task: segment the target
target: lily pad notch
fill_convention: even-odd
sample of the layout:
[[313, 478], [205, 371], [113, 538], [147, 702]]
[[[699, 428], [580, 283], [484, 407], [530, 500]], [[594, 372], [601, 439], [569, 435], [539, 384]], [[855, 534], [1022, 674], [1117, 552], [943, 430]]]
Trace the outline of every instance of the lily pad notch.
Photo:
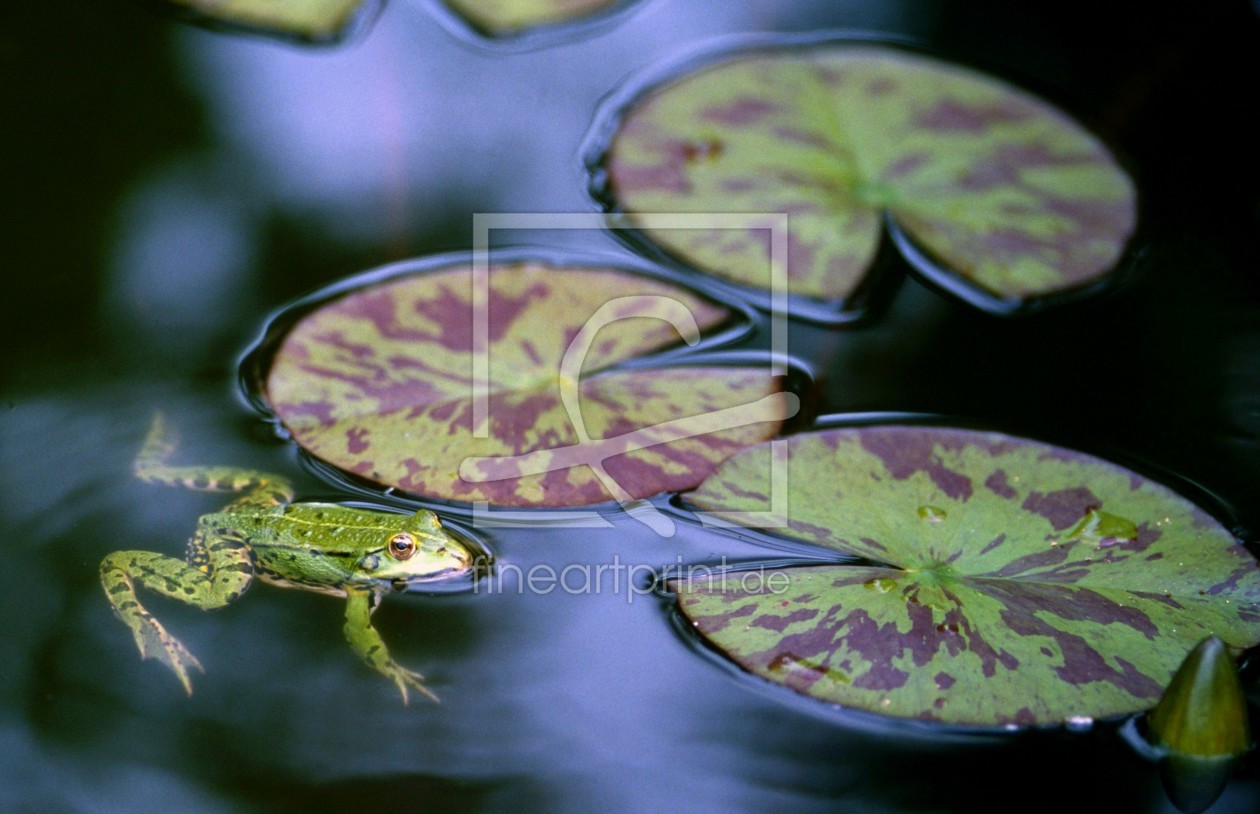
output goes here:
[[[705, 642], [754, 675], [819, 700], [887, 716], [970, 727], [1038, 726], [1134, 714], [1155, 705], [1188, 652], [1207, 636], [1217, 635], [1236, 653], [1260, 643], [1260, 566], [1220, 522], [1166, 486], [1103, 459], [1019, 437], [944, 427], [877, 425], [823, 430], [787, 437], [788, 514], [774, 533], [862, 560], [860, 564], [766, 565], [755, 582], [716, 575], [672, 582], [680, 612]], [[705, 512], [756, 512], [771, 506], [767, 485], [770, 445], [762, 444], [735, 454], [686, 499]]]
[[[304, 451], [356, 481], [437, 501], [511, 508], [571, 508], [615, 501], [623, 504], [693, 487], [722, 460], [745, 446], [774, 437], [784, 421], [796, 412], [800, 398], [788, 388], [793, 372], [776, 372], [770, 357], [723, 350], [720, 346], [750, 329], [750, 313], [646, 270], [650, 266], [504, 252], [492, 257], [483, 309], [479, 306], [467, 255], [449, 255], [400, 265], [353, 280], [300, 302], [278, 318], [243, 364], [243, 377], [258, 407], [274, 414]], [[476, 313], [485, 315], [484, 355], [478, 349]], [[473, 379], [480, 363], [486, 387], [480, 390]]]
[[904, 43], [832, 34], [789, 37], [743, 37], [721, 41], [629, 81], [601, 107], [583, 148], [593, 194], [618, 225], [631, 227], [633, 247], [670, 258], [673, 264], [731, 281], [765, 308], [765, 247], [758, 235], [646, 228], [635, 222], [638, 214], [747, 211], [788, 213], [792, 227], [788, 274], [803, 317], [833, 322], [821, 305], [843, 312], [862, 306], [862, 292], [888, 273], [876, 266], [886, 239], [909, 267], [936, 287], [987, 311], [1004, 315], [1023, 313], [1095, 293], [1123, 276], [1137, 258], [1137, 188], [1108, 147], [1081, 124], [1038, 96], [982, 72], [926, 55]]

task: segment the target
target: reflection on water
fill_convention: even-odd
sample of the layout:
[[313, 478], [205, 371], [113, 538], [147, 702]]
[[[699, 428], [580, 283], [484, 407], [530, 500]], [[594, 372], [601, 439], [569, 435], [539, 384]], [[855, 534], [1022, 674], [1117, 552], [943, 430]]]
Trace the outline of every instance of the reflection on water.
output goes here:
[[[973, 811], [1004, 802], [1028, 811], [1167, 811], [1156, 773], [1123, 746], [1110, 727], [1000, 739], [951, 738], [835, 712], [739, 675], [680, 634], [659, 598], [612, 589], [534, 593], [505, 577], [494, 592], [390, 596], [374, 620], [399, 661], [421, 669], [444, 703], [400, 706], [395, 689], [352, 659], [342, 639], [340, 601], [259, 585], [233, 606], [207, 613], [154, 598], [151, 606], [207, 665], [190, 700], [161, 665], [141, 661], [101, 595], [96, 567], [104, 554], [127, 546], [179, 554], [197, 516], [219, 506], [220, 498], [141, 484], [128, 471], [154, 407], [164, 408], [183, 431], [182, 460], [254, 467], [295, 476], [302, 498], [346, 497], [308, 473], [235, 394], [233, 362], [273, 310], [295, 295], [401, 256], [467, 246], [473, 211], [591, 211], [577, 151], [600, 97], [628, 74], [715, 34], [846, 25], [906, 31], [1070, 85], [1099, 120], [1120, 110], [1163, 127], [1120, 126], [1121, 145], [1145, 164], [1152, 194], [1148, 215], [1167, 245], [1152, 273], [1106, 303], [1078, 307], [1069, 318], [1006, 323], [975, 316], [907, 281], [883, 321], [839, 334], [816, 326], [794, 326], [791, 350], [820, 368], [821, 410], [942, 410], [1040, 431], [1100, 452], [1114, 447], [1188, 474], [1246, 509], [1258, 498], [1255, 377], [1239, 372], [1253, 345], [1257, 284], [1236, 271], [1257, 201], [1238, 173], [1207, 172], [1242, 136], [1218, 133], [1192, 177], [1158, 162], [1169, 142], [1201, 146], [1206, 109], [1189, 88], [1218, 72], [1254, 68], [1255, 29], [1192, 8], [1174, 21], [1147, 11], [1148, 33], [1094, 15], [1081, 30], [1082, 3], [1015, 23], [991, 18], [977, 5], [655, 0], [604, 34], [551, 49], [502, 55], [455, 40], [419, 3], [394, 0], [366, 39], [345, 49], [314, 51], [176, 26], [145, 7], [71, 1], [62, 13], [36, 9], [0, 41], [9, 152], [18, 156], [4, 209], [11, 225], [0, 399], [0, 541], [8, 555], [0, 698], [0, 812], [331, 811], [340, 807], [486, 811]], [[620, 563], [654, 566], [760, 555], [754, 543], [685, 525], [668, 541], [625, 518], [610, 530], [504, 529], [485, 533], [498, 560], [519, 567]], [[1214, 811], [1254, 812], [1260, 805], [1260, 763], [1251, 756]], [[1191, 179], [1198, 199], [1219, 203], [1209, 217], [1185, 209]], [[1209, 31], [1211, 49], [1173, 35]], [[1190, 105], [1187, 116], [1168, 123], [1159, 112]], [[1158, 74], [1169, 58], [1190, 75]], [[612, 242], [594, 233], [568, 240]]]
[[189, 343], [167, 341], [170, 337], [203, 336], [230, 338], [235, 328], [225, 316], [248, 306], [252, 311], [264, 306], [248, 282], [260, 254], [259, 208], [248, 198], [234, 194], [242, 180], [234, 167], [203, 154], [190, 154], [153, 170], [119, 205], [120, 228], [110, 252], [100, 315], [122, 352], [137, 345], [154, 349], [175, 363]]

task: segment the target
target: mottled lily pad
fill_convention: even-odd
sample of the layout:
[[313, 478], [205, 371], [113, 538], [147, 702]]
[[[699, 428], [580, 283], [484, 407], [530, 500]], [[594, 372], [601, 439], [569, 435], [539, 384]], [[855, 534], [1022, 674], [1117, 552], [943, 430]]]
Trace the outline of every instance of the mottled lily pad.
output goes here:
[[490, 36], [511, 36], [535, 27], [554, 25], [578, 20], [607, 12], [622, 4], [626, 0], [442, 0], [446, 5], [466, 20], [479, 31]]
[[[738, 52], [639, 94], [626, 109], [602, 157], [608, 195], [633, 227], [639, 213], [720, 212], [786, 213], [789, 217], [788, 270], [791, 293], [831, 301], [847, 301], [868, 277], [887, 216], [919, 269], [978, 304], [1009, 311], [1038, 298], [1091, 285], [1116, 266], [1136, 225], [1134, 185], [1099, 140], [1057, 108], [1023, 90], [973, 70], [898, 49], [869, 44], [832, 43]], [[755, 288], [769, 288], [766, 230], [719, 231], [640, 228], [647, 237], [689, 266]]]
[[379, 0], [169, 0], [174, 4], [195, 14], [204, 20], [234, 27], [258, 30], [313, 41], [335, 40], [362, 13], [379, 6]]
[[[301, 318], [281, 341], [265, 381], [266, 398], [298, 444], [322, 460], [365, 479], [427, 497], [510, 506], [579, 506], [616, 499], [623, 501], [695, 486], [722, 460], [743, 447], [772, 437], [796, 400], [766, 366], [688, 364], [681, 357], [651, 368], [626, 363], [679, 342], [681, 336], [724, 324], [733, 311], [690, 290], [646, 276], [616, 269], [515, 262], [498, 265], [488, 274], [485, 355], [479, 354], [472, 269], [459, 265], [382, 281], [333, 299]], [[485, 360], [485, 391], [476, 390], [480, 358]]]
[[[768, 571], [751, 580], [720, 575], [676, 583], [680, 608], [706, 640], [750, 672], [824, 701], [898, 717], [971, 725], [1043, 724], [1132, 713], [1153, 706], [1188, 652], [1211, 634], [1238, 650], [1260, 642], [1260, 571], [1255, 560], [1217, 521], [1168, 488], [1104, 460], [1027, 440], [991, 433], [912, 426], [879, 426], [830, 430], [793, 437], [786, 443], [788, 508], [783, 534], [863, 559], [864, 564], [805, 566]], [[730, 458], [689, 498], [699, 508], [715, 511], [768, 511], [771, 445], [759, 445]]]

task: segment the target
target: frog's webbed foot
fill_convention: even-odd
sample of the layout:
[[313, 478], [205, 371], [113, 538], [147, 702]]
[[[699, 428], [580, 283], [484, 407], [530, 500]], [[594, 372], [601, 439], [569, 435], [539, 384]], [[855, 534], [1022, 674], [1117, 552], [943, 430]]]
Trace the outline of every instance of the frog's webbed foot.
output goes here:
[[404, 705], [409, 703], [409, 689], [417, 690], [434, 701], [440, 703], [438, 697], [423, 684], [423, 677], [420, 673], [406, 669], [393, 660], [379, 634], [371, 624], [371, 614], [379, 597], [375, 592], [350, 590], [347, 594], [347, 605], [344, 630], [345, 635], [352, 648], [366, 664], [392, 680], [400, 691]]
[[395, 662], [390, 659], [387, 665], [371, 665], [395, 682], [401, 694], [404, 705], [409, 705], [409, 688], [417, 690], [435, 702], [440, 703], [439, 698], [423, 684], [423, 677], [420, 673], [403, 668]]
[[134, 637], [143, 659], [154, 659], [168, 666], [175, 674], [180, 681], [188, 695], [193, 694], [189, 673], [190, 668], [204, 673], [204, 669], [199, 661], [184, 645], [181, 641], [172, 635], [151, 615], [142, 610], [136, 625], [130, 620], [124, 619], [132, 628]]

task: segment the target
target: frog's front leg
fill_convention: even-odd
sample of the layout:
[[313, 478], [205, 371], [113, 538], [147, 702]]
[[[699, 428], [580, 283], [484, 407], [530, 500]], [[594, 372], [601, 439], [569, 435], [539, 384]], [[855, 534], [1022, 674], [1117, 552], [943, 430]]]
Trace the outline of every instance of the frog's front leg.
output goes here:
[[393, 681], [401, 692], [404, 704], [408, 703], [408, 687], [416, 689], [435, 701], [440, 699], [422, 684], [423, 675], [400, 666], [391, 657], [382, 639], [371, 623], [371, 615], [380, 600], [380, 593], [369, 589], [347, 588], [347, 602], [344, 633], [353, 650], [364, 662]]
[[131, 630], [143, 659], [155, 658], [164, 663], [175, 673], [188, 694], [192, 692], [189, 669], [204, 670], [199, 662], [138, 600], [135, 588], [137, 582], [145, 588], [203, 609], [220, 607], [238, 598], [248, 587], [253, 575], [253, 566], [250, 552], [241, 540], [202, 526], [189, 544], [189, 561], [199, 564], [195, 567], [177, 559], [154, 552], [140, 551], [118, 551], [105, 557], [100, 567], [103, 588], [117, 615]]

